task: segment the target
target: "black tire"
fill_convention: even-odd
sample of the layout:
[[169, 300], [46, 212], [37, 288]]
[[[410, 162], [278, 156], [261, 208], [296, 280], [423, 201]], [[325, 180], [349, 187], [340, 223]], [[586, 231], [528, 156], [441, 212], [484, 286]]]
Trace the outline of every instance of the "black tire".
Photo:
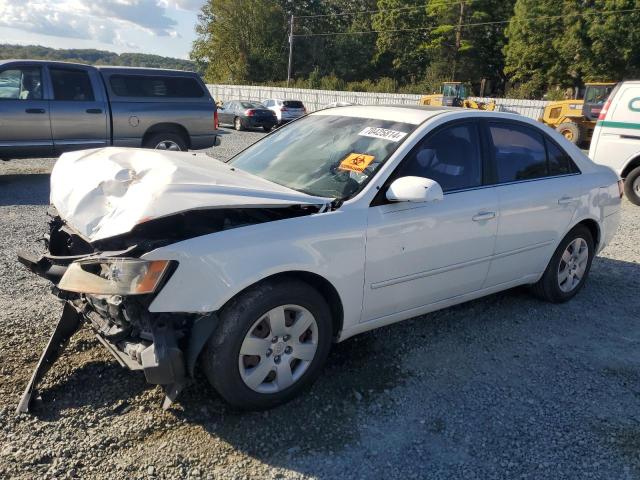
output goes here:
[[[560, 243], [549, 263], [543, 275], [539, 281], [531, 286], [532, 292], [538, 297], [544, 300], [554, 303], [562, 303], [567, 301], [574, 297], [583, 287], [589, 273], [595, 252], [594, 240], [589, 229], [583, 225], [578, 225], [571, 230]], [[578, 284], [569, 291], [563, 291], [560, 286], [559, 276], [559, 272], [564, 252], [571, 243], [578, 238], [582, 238], [586, 242], [588, 249], [588, 255], [586, 268]]]
[[[229, 405], [240, 410], [262, 410], [274, 407], [289, 401], [311, 385], [318, 377], [330, 351], [332, 340], [332, 322], [330, 310], [325, 300], [314, 288], [303, 282], [288, 280], [279, 280], [260, 284], [240, 294], [226, 305], [219, 313], [220, 325], [207, 343], [201, 355], [202, 368], [210, 384]], [[309, 311], [316, 319], [318, 338], [315, 355], [302, 375], [289, 387], [274, 393], [261, 393], [249, 388], [242, 379], [239, 363], [241, 346], [251, 327], [270, 310], [279, 306], [292, 304], [301, 306]]]
[[559, 125], [556, 129], [559, 133], [563, 135], [569, 141], [576, 145], [580, 145], [585, 138], [585, 133], [580, 125], [573, 122], [566, 122]]
[[635, 167], [626, 177], [624, 183], [624, 191], [625, 195], [630, 202], [636, 205], [640, 206], [640, 167]]
[[269, 132], [273, 129], [273, 126], [263, 126], [263, 130], [268, 133]]
[[[145, 148], [165, 150], [182, 151], [188, 151], [187, 143], [183, 136], [175, 132], [161, 132], [153, 134], [147, 138], [143, 145]], [[173, 148], [162, 148], [159, 146], [163, 144], [167, 145], [176, 146], [180, 150], [176, 150]]]
[[240, 117], [235, 117], [234, 120], [234, 127], [236, 131], [241, 131], [245, 128]]

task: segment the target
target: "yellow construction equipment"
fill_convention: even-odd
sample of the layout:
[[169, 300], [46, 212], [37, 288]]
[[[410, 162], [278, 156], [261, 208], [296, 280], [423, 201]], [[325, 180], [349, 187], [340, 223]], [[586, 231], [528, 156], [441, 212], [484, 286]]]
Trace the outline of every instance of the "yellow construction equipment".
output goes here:
[[469, 99], [468, 88], [461, 82], [443, 82], [442, 94], [437, 94], [425, 95], [420, 100], [420, 105], [443, 106], [450, 106], [493, 111], [496, 107], [495, 102], [484, 103]]
[[577, 145], [590, 141], [597, 119], [603, 106], [616, 83], [586, 83], [584, 97], [580, 99], [572, 99], [552, 102], [545, 107], [543, 115], [539, 120], [559, 132], [568, 140]]

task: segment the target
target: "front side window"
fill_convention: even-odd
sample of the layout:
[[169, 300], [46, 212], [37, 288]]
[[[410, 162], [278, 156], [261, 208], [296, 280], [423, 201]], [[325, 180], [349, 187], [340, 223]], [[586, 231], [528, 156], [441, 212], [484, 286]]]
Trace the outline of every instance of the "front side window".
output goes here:
[[525, 125], [501, 123], [502, 124], [490, 124], [489, 128], [492, 142], [496, 173], [498, 183], [505, 183], [538, 178], [547, 176], [547, 165], [544, 139], [541, 133]]
[[480, 151], [479, 136], [476, 124], [470, 123], [447, 127], [429, 136], [415, 147], [399, 167], [395, 177], [416, 176], [432, 179], [439, 183], [444, 192], [481, 186], [482, 182], [482, 161]]
[[126, 75], [112, 75], [109, 80], [112, 89], [115, 95], [126, 97], [145, 97], [168, 98], [199, 98], [204, 96], [205, 92], [195, 78], [166, 76]]
[[392, 121], [334, 115], [317, 114], [305, 117], [269, 135], [237, 155], [229, 162], [235, 167], [289, 188], [313, 195], [334, 198], [343, 200], [358, 193], [397, 148], [415, 129], [415, 125]]
[[0, 100], [4, 99], [23, 100], [42, 100], [42, 80], [41, 69], [38, 67], [19, 67], [17, 68], [11, 68], [0, 72]]
[[94, 101], [94, 95], [88, 72], [81, 70], [66, 69], [50, 68], [51, 77], [54, 93], [54, 100], [71, 101]]

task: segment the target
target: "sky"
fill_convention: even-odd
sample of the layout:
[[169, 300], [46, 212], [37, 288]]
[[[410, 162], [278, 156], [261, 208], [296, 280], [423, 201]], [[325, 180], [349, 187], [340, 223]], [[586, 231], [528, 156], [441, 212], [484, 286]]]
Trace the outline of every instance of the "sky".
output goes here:
[[197, 16], [204, 0], [0, 0], [0, 44], [40, 45], [55, 48], [92, 48], [118, 52], [147, 53], [186, 59], [194, 39]]

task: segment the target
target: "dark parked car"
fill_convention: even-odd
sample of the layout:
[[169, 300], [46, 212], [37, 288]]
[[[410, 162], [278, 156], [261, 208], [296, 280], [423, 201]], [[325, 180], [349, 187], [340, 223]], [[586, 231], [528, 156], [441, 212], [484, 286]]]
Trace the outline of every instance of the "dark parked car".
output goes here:
[[257, 128], [261, 127], [268, 133], [277, 123], [276, 115], [262, 104], [258, 102], [245, 100], [226, 101], [223, 106], [218, 108], [218, 113], [220, 124], [226, 124], [231, 125], [237, 130], [242, 130], [246, 128]]
[[219, 138], [216, 134], [216, 105], [198, 74], [184, 71], [123, 67], [96, 67], [74, 63], [26, 60], [0, 60], [0, 159], [27, 157], [48, 157], [72, 150], [110, 146], [142, 147], [172, 150], [203, 149], [219, 144]]

